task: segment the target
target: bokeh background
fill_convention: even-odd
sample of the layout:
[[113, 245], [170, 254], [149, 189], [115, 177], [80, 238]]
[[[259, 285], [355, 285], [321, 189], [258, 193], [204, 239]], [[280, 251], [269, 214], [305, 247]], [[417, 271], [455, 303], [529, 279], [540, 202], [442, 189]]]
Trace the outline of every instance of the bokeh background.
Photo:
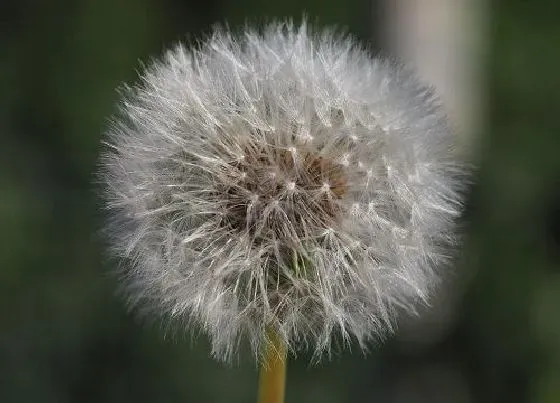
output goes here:
[[[389, 53], [377, 28], [380, 21], [379, 4], [364, 0], [285, 0], [274, 2], [251, 0], [160, 1], [140, 0], [1, 0], [0, 13], [0, 402], [66, 403], [71, 402], [252, 402], [256, 394], [257, 374], [253, 361], [244, 359], [228, 367], [211, 360], [206, 338], [165, 337], [160, 327], [143, 323], [127, 312], [110, 274], [113, 263], [106, 257], [98, 233], [101, 223], [100, 205], [93, 181], [100, 141], [119, 96], [115, 90], [122, 82], [135, 82], [140, 63], [158, 55], [177, 40], [197, 38], [216, 22], [228, 21], [232, 26], [267, 16], [300, 16], [304, 10], [315, 22], [341, 25], [370, 45], [373, 50]], [[342, 352], [317, 367], [309, 366], [305, 354], [289, 361], [287, 402], [381, 402], [385, 403], [560, 402], [560, 83], [560, 2], [504, 0], [487, 3], [487, 41], [480, 56], [483, 64], [484, 119], [474, 147], [479, 170], [469, 196], [465, 219], [466, 243], [445, 293], [423, 319], [402, 323], [400, 333], [364, 357], [357, 349]]]

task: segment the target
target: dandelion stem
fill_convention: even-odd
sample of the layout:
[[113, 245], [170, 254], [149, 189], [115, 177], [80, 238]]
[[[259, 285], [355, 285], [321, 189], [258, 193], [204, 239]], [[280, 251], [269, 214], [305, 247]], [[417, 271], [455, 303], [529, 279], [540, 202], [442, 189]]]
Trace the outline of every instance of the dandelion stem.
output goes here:
[[284, 403], [286, 367], [286, 347], [283, 341], [281, 340], [276, 331], [267, 330], [268, 339], [265, 348], [263, 359], [260, 369], [259, 380], [258, 403]]

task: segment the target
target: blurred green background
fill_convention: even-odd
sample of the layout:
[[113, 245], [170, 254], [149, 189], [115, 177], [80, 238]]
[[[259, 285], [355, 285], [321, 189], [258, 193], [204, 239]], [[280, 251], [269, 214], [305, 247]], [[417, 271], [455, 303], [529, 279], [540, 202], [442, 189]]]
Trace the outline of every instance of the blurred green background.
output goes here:
[[[307, 15], [323, 24], [337, 23], [379, 50], [375, 26], [376, 5], [364, 0], [287, 0], [271, 2], [252, 0], [160, 1], [138, 0], [59, 0], [55, 1], [2, 0], [0, 12], [0, 402], [136, 402], [253, 402], [258, 373], [248, 358], [228, 367], [211, 360], [205, 338], [164, 337], [163, 329], [137, 321], [116, 295], [116, 284], [97, 233], [101, 223], [100, 204], [92, 184], [100, 140], [118, 96], [115, 90], [122, 82], [134, 82], [139, 66], [178, 40], [198, 37], [216, 22], [243, 23], [246, 18]], [[467, 240], [451, 291], [453, 303], [445, 318], [407, 326], [394, 338], [363, 356], [357, 349], [342, 352], [318, 367], [310, 367], [305, 354], [290, 361], [286, 402], [458, 402], [560, 402], [560, 96], [560, 2], [505, 0], [492, 2], [486, 64], [487, 121], [479, 148], [480, 170], [469, 196], [466, 218]]]

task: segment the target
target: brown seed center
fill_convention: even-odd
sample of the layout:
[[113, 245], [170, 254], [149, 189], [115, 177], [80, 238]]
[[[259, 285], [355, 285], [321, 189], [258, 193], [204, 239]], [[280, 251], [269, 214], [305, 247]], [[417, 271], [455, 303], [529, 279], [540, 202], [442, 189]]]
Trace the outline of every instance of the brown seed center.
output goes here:
[[227, 196], [226, 211], [226, 219], [231, 226], [242, 231], [253, 231], [259, 226], [269, 226], [270, 231], [283, 223], [268, 219], [269, 206], [273, 203], [282, 209], [283, 214], [279, 215], [279, 220], [289, 221], [292, 229], [297, 235], [304, 230], [303, 224], [312, 222], [331, 226], [340, 216], [340, 202], [347, 190], [347, 181], [343, 165], [316, 152], [298, 150], [294, 148], [261, 148], [251, 146], [244, 149], [242, 158], [231, 164], [233, 175], [229, 178], [225, 192]]

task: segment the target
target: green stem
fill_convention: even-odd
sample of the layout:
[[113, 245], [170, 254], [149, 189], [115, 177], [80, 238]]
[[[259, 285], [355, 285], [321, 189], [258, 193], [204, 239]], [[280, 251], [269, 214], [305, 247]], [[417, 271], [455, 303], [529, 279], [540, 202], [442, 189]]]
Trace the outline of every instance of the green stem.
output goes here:
[[259, 380], [258, 403], [284, 403], [286, 368], [286, 359], [287, 353], [285, 344], [281, 339], [276, 332], [271, 330], [267, 332], [268, 338], [265, 349], [263, 359], [261, 363]]

